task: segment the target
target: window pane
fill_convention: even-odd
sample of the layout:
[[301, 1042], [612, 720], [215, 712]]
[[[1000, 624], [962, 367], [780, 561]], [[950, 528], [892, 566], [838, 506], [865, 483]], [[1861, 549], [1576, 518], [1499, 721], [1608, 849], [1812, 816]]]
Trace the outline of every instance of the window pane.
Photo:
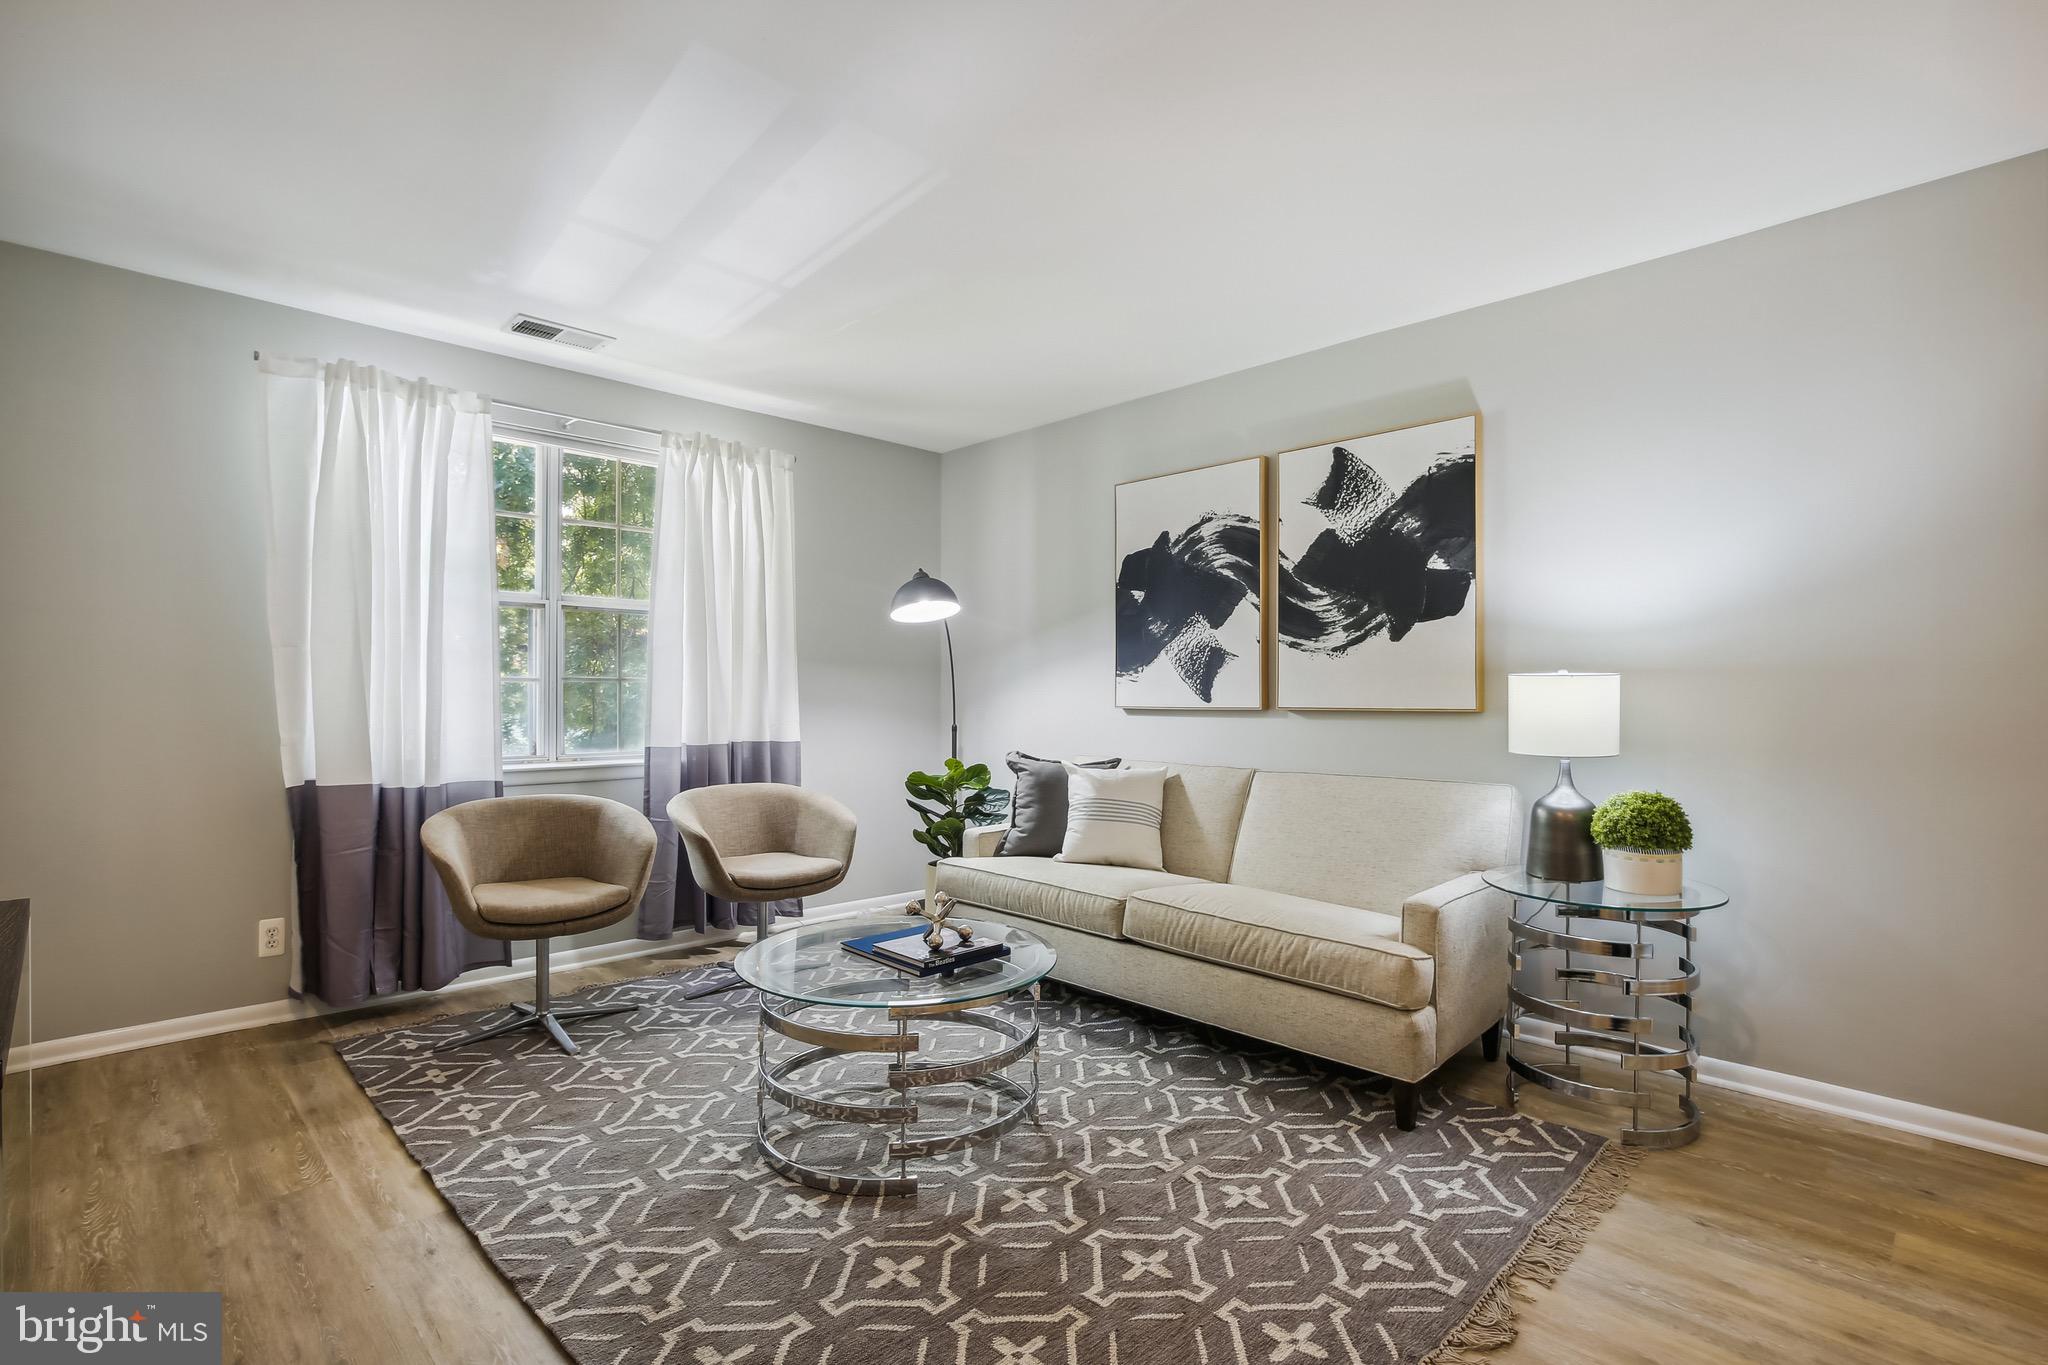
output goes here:
[[645, 677], [647, 673], [648, 614], [639, 612], [629, 612], [617, 614], [619, 633], [619, 673], [628, 678]]
[[566, 677], [618, 677], [618, 652], [616, 644], [616, 618], [612, 613], [566, 608], [563, 612], [564, 655], [563, 671]]
[[493, 465], [497, 507], [504, 511], [530, 514], [536, 510], [535, 489], [537, 454], [533, 446], [494, 441], [492, 445]]
[[656, 484], [656, 470], [654, 466], [620, 462], [620, 499], [618, 520], [624, 524], [643, 527], [653, 527]]
[[570, 519], [607, 522], [614, 521], [616, 508], [615, 487], [618, 462], [600, 457], [565, 454], [562, 463], [561, 516]]
[[534, 591], [536, 586], [534, 522], [528, 518], [501, 516], [497, 518], [496, 556], [498, 588], [507, 591]]
[[651, 533], [622, 530], [619, 534], [619, 572], [618, 593], [620, 597], [641, 600], [648, 599], [651, 564]]
[[531, 721], [532, 715], [532, 684], [520, 682], [501, 683], [501, 752], [504, 757], [532, 757], [535, 752]]
[[639, 750], [645, 747], [647, 711], [645, 682], [629, 679], [621, 684], [622, 708], [621, 731], [622, 747], [629, 750]]
[[501, 607], [499, 611], [499, 671], [501, 675], [516, 677], [532, 676], [532, 610], [524, 607]]
[[609, 528], [577, 526], [565, 526], [562, 531], [562, 592], [573, 595], [611, 597], [617, 594], [617, 532]]
[[615, 681], [570, 681], [563, 684], [563, 736], [565, 750], [570, 753], [616, 752], [620, 747], [619, 722], [619, 683]]

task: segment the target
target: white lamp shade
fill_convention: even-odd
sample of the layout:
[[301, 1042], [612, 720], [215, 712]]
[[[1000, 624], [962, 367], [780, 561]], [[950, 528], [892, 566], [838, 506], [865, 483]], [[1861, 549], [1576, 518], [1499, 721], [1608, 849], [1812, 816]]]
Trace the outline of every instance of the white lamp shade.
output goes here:
[[1515, 673], [1508, 675], [1509, 751], [1516, 754], [1562, 757], [1614, 756], [1620, 753], [1620, 675], [1615, 673], [1559, 673]]

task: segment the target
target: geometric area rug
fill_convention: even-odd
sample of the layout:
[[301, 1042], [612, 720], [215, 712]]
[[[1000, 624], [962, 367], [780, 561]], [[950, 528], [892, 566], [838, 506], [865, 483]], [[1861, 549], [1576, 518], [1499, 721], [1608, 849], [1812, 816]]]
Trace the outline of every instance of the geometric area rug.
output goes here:
[[[1456, 1359], [1512, 1339], [1513, 1298], [1527, 1282], [1551, 1282], [1620, 1191], [1632, 1155], [1597, 1136], [1454, 1096], [1426, 1092], [1416, 1131], [1398, 1131], [1383, 1080], [1077, 992], [1050, 987], [1040, 1008], [1040, 1114], [995, 1141], [919, 1162], [915, 1197], [841, 1196], [793, 1184], [766, 1168], [753, 1150], [756, 995], [744, 990], [687, 1001], [691, 973], [593, 987], [573, 1003], [638, 1001], [639, 1011], [576, 1024], [581, 1055], [569, 1058], [532, 1030], [437, 1054], [431, 1044], [475, 1026], [477, 1015], [452, 1017], [336, 1043], [354, 1077], [512, 1287], [580, 1365], [1394, 1365]], [[849, 1059], [848, 1092], [871, 1084], [881, 1053]]]

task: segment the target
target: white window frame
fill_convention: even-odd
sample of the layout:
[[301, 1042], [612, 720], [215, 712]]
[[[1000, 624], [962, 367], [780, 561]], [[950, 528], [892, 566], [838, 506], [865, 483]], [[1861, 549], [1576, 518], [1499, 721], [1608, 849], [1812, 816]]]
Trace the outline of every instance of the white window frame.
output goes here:
[[[561, 514], [560, 482], [564, 455], [581, 455], [660, 469], [657, 453], [599, 440], [565, 440], [559, 435], [500, 421], [493, 424], [491, 440], [535, 449], [535, 591], [496, 590], [496, 606], [538, 608], [542, 625], [530, 649], [534, 696], [530, 727], [536, 752], [530, 756], [502, 756], [505, 772], [557, 773], [572, 770], [638, 768], [645, 762], [643, 749], [571, 754], [564, 752], [562, 729], [562, 663], [565, 657], [564, 608], [620, 612], [648, 612], [649, 600], [562, 593], [560, 588], [560, 541], [563, 525], [618, 525], [564, 519]], [[493, 491], [493, 518], [519, 515], [498, 509]], [[502, 707], [502, 674], [497, 674], [499, 703]]]

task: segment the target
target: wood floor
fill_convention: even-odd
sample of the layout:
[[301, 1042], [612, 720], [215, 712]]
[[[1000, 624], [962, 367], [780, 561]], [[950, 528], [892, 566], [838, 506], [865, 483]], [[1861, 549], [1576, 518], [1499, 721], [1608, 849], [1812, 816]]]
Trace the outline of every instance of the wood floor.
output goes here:
[[[334, 1038], [520, 997], [511, 983], [433, 1001], [236, 1033], [54, 1067], [35, 1073], [33, 1289], [225, 1290], [228, 1360], [256, 1365], [296, 1362], [555, 1362], [567, 1359], [501, 1280], [348, 1075], [330, 1045]], [[1646, 1154], [1627, 1191], [1559, 1283], [1522, 1308], [1520, 1340], [1492, 1357], [1500, 1363], [1953, 1362], [1957, 1365], [2038, 1365], [2048, 1358], [2048, 1169], [1705, 1088], [1706, 1132], [1690, 1149]], [[700, 965], [720, 954], [705, 949], [675, 961], [636, 960], [558, 974], [560, 989]], [[1503, 1073], [1472, 1049], [1443, 1078], [1459, 1091], [1498, 1101]], [[1585, 1111], [1524, 1090], [1531, 1112], [1597, 1128]]]

